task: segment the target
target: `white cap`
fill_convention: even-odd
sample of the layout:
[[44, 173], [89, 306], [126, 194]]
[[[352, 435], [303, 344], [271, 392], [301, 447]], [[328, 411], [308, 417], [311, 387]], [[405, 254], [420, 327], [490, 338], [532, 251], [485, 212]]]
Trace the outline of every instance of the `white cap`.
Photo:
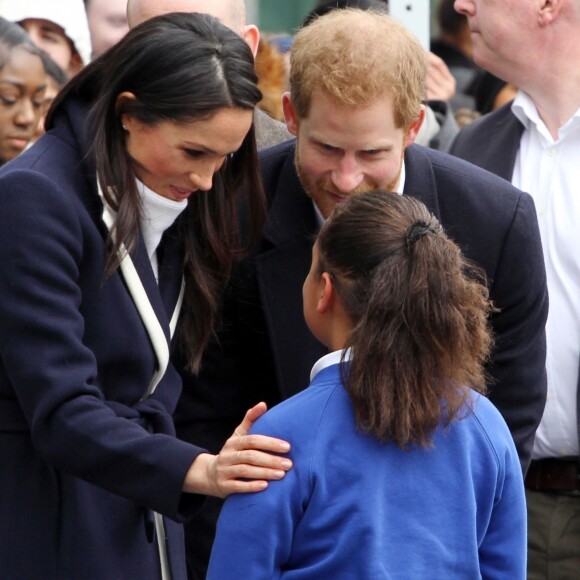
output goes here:
[[7, 20], [18, 23], [26, 19], [43, 19], [54, 23], [63, 28], [65, 34], [72, 42], [85, 66], [90, 62], [91, 48], [90, 36], [85, 8], [83, 0], [0, 0], [0, 15]]

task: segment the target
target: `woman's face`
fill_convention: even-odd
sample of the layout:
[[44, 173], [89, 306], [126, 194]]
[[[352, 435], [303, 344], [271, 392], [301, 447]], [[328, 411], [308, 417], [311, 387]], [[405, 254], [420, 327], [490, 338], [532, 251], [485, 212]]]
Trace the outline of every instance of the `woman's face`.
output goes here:
[[167, 120], [150, 127], [130, 114], [122, 114], [122, 121], [126, 134], [126, 149], [133, 162], [134, 171], [138, 179], [161, 196], [177, 201], [186, 199], [199, 190], [206, 191], [212, 188], [213, 176], [222, 166], [228, 155], [239, 149], [252, 124], [253, 118], [253, 110], [236, 108], [221, 108], [209, 118], [179, 123]]
[[16, 47], [9, 52], [6, 64], [0, 71], [0, 163], [4, 163], [14, 158], [22, 151], [34, 136], [42, 112], [47, 81], [47, 77], [40, 57], [32, 54], [22, 47]]

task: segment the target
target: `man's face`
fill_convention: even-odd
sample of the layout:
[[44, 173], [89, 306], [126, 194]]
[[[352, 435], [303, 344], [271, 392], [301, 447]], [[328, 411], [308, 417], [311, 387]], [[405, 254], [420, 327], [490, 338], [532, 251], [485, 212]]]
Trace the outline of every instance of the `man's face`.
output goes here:
[[63, 28], [55, 23], [42, 19], [27, 18], [19, 23], [27, 32], [34, 43], [48, 54], [61, 69], [71, 75], [71, 71], [73, 55], [73, 50], [71, 42], [66, 35]]
[[470, 30], [473, 50], [473, 58], [477, 64], [496, 75], [511, 81], [514, 74], [529, 61], [529, 48], [525, 46], [527, 42], [535, 43], [536, 36], [533, 32], [537, 22], [537, 9], [538, 3], [527, 0], [455, 0], [454, 5], [455, 10], [467, 17]]
[[92, 59], [97, 58], [112, 46], [116, 44], [129, 31], [127, 20], [126, 10], [127, 0], [90, 0], [86, 5], [88, 23], [91, 37], [92, 51]]
[[287, 96], [284, 101], [286, 121], [290, 132], [297, 136], [296, 155], [295, 160], [299, 177], [306, 192], [314, 201], [324, 217], [328, 217], [336, 205], [344, 201], [348, 196], [376, 189], [395, 190], [399, 180], [405, 147], [412, 143], [420, 126], [420, 122], [407, 130], [397, 127], [395, 123], [393, 98], [385, 96], [368, 106], [358, 107], [337, 105], [329, 98], [316, 92], [312, 99], [308, 118], [297, 119], [293, 106]]

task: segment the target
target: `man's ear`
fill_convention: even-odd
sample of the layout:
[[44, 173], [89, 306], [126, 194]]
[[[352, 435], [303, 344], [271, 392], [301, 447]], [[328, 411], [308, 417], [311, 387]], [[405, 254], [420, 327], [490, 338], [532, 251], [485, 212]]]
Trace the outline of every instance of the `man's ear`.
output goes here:
[[70, 79], [71, 78], [81, 71], [84, 65], [82, 59], [77, 51], [73, 49], [71, 59], [68, 68], [67, 72]]
[[414, 143], [417, 137], [425, 118], [425, 105], [421, 105], [419, 115], [417, 119], [411, 123], [411, 124], [407, 129], [405, 137], [404, 146], [405, 148]]
[[282, 104], [284, 116], [286, 124], [288, 130], [292, 135], [297, 136], [297, 126], [298, 124], [297, 119], [297, 115], [293, 104], [291, 100], [290, 94], [291, 93], [287, 92], [283, 94], [282, 100]]
[[259, 29], [254, 25], [247, 25], [244, 27], [243, 38], [249, 46], [255, 59], [257, 54], [260, 36]]
[[538, 17], [538, 22], [540, 26], [545, 26], [549, 24], [555, 20], [561, 11], [563, 2], [560, 0], [544, 0], [539, 8]]
[[330, 274], [324, 271], [321, 276], [321, 292], [318, 300], [317, 311], [319, 314], [323, 314], [329, 311], [334, 303], [335, 295], [335, 291]]

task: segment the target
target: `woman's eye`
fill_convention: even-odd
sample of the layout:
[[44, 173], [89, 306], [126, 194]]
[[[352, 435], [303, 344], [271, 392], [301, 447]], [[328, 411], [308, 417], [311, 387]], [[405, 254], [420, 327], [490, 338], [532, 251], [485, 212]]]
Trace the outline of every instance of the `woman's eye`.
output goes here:
[[197, 158], [204, 154], [202, 153], [204, 152], [200, 151], [191, 149], [184, 149], [185, 154], [189, 157], [193, 158]]
[[0, 101], [3, 105], [8, 106], [12, 106], [16, 104], [17, 100], [17, 99], [9, 97], [1, 96], [0, 97]]

